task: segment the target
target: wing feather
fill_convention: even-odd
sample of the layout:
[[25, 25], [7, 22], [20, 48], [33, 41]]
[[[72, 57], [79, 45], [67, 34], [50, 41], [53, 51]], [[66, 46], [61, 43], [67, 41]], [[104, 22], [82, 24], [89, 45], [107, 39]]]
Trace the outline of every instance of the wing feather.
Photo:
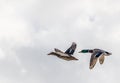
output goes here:
[[96, 53], [94, 53], [91, 55], [90, 64], [89, 68], [92, 69], [93, 69], [97, 61], [98, 57], [95, 57]]
[[73, 55], [73, 54], [75, 51], [77, 44], [73, 42], [71, 46], [64, 52], [69, 55]]
[[102, 64], [104, 63], [105, 56], [103, 55], [99, 57], [99, 63]]

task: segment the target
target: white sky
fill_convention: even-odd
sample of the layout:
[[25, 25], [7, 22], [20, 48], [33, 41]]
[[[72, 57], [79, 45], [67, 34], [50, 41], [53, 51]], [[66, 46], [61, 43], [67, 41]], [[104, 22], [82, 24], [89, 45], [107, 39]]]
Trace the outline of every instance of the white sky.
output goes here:
[[[119, 80], [120, 74], [120, 52], [119, 54], [120, 44], [120, 1], [118, 0], [0, 0], [0, 83], [120, 83], [120, 78]], [[89, 70], [89, 64], [90, 54], [78, 54], [78, 51], [86, 48], [100, 48], [112, 52], [113, 55], [106, 57], [104, 64], [101, 66], [98, 62], [93, 70]], [[52, 56], [47, 56], [48, 52], [53, 51], [53, 48], [58, 48], [62, 50], [66, 50], [70, 46], [72, 42], [77, 42], [77, 48], [74, 56], [80, 59], [77, 61], [70, 61], [70, 62], [62, 60]]]

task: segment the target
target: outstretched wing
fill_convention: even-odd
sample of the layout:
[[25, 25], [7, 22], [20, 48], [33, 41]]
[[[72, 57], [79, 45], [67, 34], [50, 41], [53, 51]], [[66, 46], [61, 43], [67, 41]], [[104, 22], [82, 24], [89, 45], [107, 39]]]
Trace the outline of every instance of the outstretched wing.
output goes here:
[[101, 57], [100, 55], [99, 62], [101, 64], [103, 64], [105, 57], [103, 54]]
[[91, 69], [94, 68], [95, 65], [97, 61], [98, 57], [94, 57], [96, 56], [96, 53], [94, 53], [91, 55], [90, 64], [89, 68]]
[[[102, 56], [103, 52], [101, 51], [97, 51], [95, 52], [91, 55], [90, 64], [90, 69], [94, 68], [94, 67], [96, 63], [98, 58], [101, 57], [102, 57]], [[100, 59], [101, 61], [102, 64], [102, 60], [101, 59], [103, 58]]]
[[64, 52], [69, 55], [73, 55], [74, 52], [76, 48], [77, 45], [74, 41], [71, 46]]

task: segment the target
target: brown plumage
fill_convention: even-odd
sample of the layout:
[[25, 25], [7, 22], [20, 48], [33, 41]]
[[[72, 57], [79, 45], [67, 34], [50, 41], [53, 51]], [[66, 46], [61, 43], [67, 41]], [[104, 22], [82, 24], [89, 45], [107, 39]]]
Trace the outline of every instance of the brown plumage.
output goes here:
[[91, 53], [93, 55], [91, 55], [89, 68], [92, 69], [93, 69], [96, 64], [96, 63], [99, 58], [99, 63], [102, 64], [104, 63], [105, 56], [108, 56], [112, 54], [112, 53], [99, 49], [84, 49], [79, 52], [80, 53]]
[[55, 52], [51, 52], [47, 55], [52, 55], [57, 56], [57, 57], [62, 59], [65, 60], [69, 61], [74, 60], [78, 60], [78, 59], [72, 56], [76, 48], [76, 43], [74, 41], [71, 46], [70, 45], [70, 49], [69, 47], [65, 52], [63, 52], [60, 50], [56, 48], [55, 49], [54, 48]]

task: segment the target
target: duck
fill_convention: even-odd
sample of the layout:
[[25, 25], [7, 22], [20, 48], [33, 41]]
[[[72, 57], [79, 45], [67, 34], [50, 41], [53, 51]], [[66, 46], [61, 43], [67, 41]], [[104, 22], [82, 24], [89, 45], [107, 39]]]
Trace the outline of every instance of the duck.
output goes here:
[[54, 48], [54, 52], [51, 52], [47, 54], [50, 55], [56, 56], [61, 59], [68, 61], [75, 60], [79, 60], [77, 58], [72, 55], [74, 54], [77, 44], [74, 42], [72, 42], [72, 45], [64, 52], [56, 48]]
[[95, 48], [96, 49], [84, 49], [78, 52], [81, 53], [91, 53], [90, 64], [89, 65], [89, 69], [93, 69], [96, 64], [96, 63], [99, 58], [99, 63], [102, 65], [104, 62], [105, 56], [108, 56], [113, 54], [104, 50]]

